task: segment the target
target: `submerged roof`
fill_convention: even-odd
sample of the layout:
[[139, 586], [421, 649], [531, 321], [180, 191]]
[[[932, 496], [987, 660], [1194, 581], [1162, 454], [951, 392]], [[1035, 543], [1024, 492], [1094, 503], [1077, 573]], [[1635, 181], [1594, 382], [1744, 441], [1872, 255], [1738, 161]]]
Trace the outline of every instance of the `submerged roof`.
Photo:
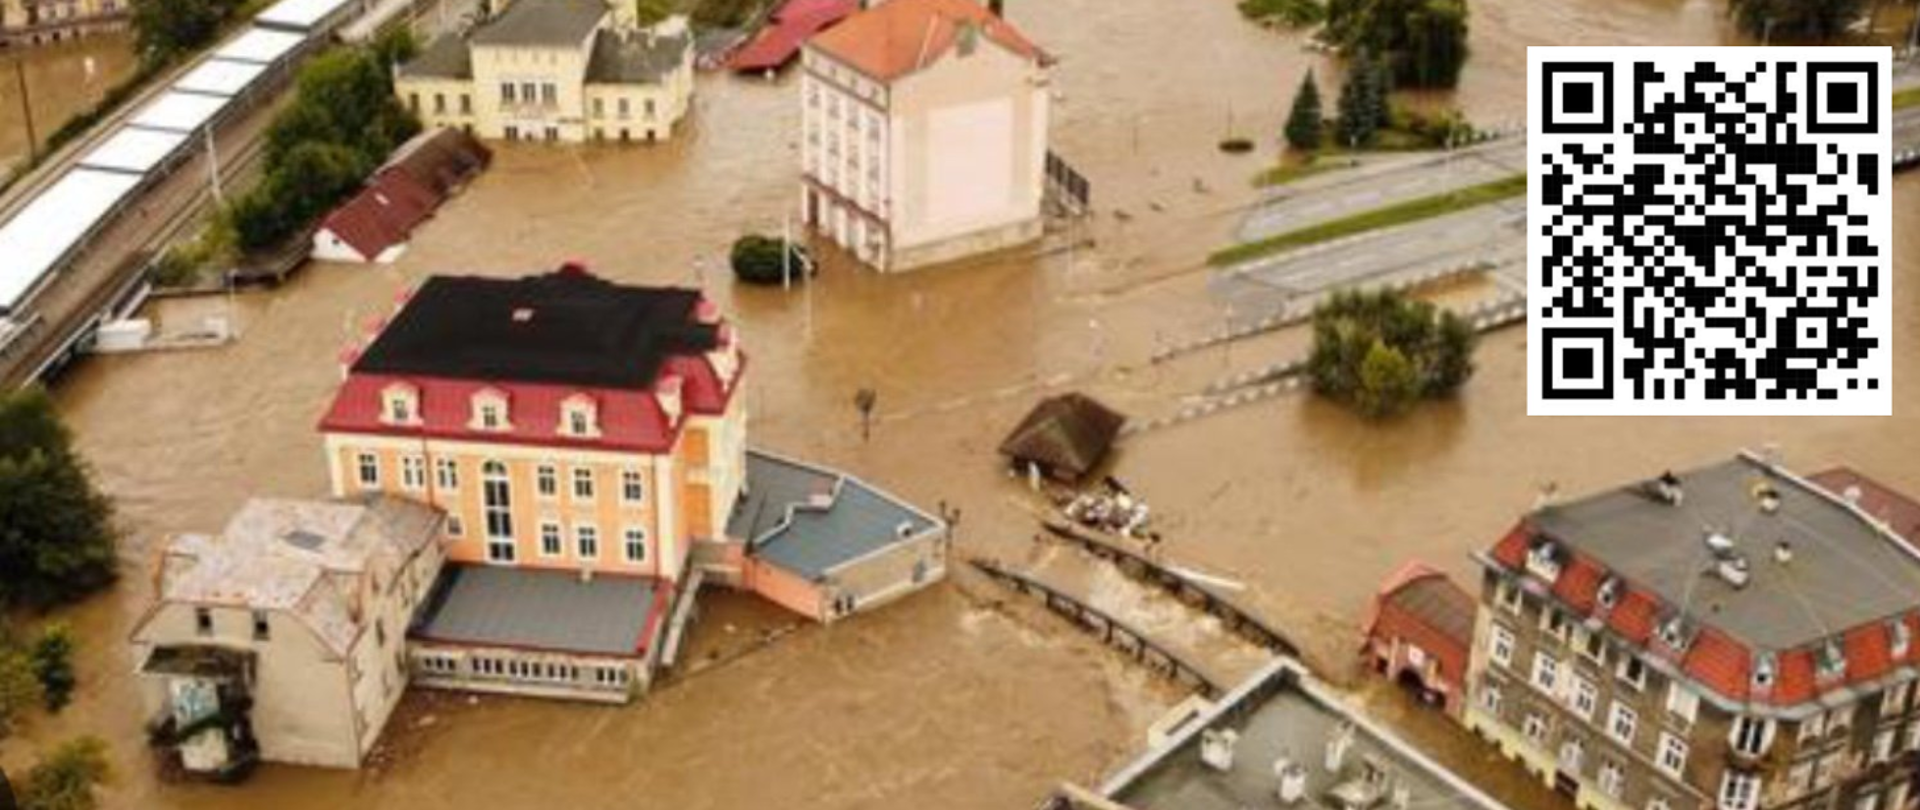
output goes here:
[[702, 317], [703, 294], [692, 289], [622, 286], [580, 270], [564, 269], [545, 274], [514, 279], [436, 276], [424, 283], [352, 367], [355, 373], [431, 376], [481, 381], [503, 381], [595, 386], [627, 390], [649, 388], [666, 361], [679, 356], [701, 356], [720, 347], [719, 319]]
[[889, 81], [917, 71], [941, 59], [958, 42], [980, 36], [1023, 58], [1044, 62], [1044, 54], [1006, 20], [994, 14], [977, 0], [889, 0], [852, 16], [809, 41], [808, 45], [878, 80]]
[[1036, 406], [1002, 442], [1000, 452], [1017, 461], [1037, 462], [1047, 468], [1069, 472], [1078, 477], [1092, 471], [1105, 456], [1125, 422], [1125, 417], [1090, 397], [1079, 393], [1067, 393], [1044, 400]]
[[472, 41], [475, 45], [526, 46], [556, 46], [582, 43], [608, 13], [608, 5], [600, 0], [515, 0], [498, 17], [480, 26], [473, 34]]
[[938, 528], [941, 523], [920, 510], [849, 475], [749, 449], [747, 456], [745, 490], [737, 501], [726, 528], [729, 537], [746, 542], [755, 556], [806, 579], [816, 579], [840, 566]]
[[656, 587], [657, 581], [646, 577], [600, 575], [584, 580], [574, 571], [450, 564], [445, 567], [427, 603], [422, 608], [409, 633], [426, 641], [631, 657], [644, 651], [653, 629], [664, 612], [669, 589]]
[[642, 31], [621, 31], [601, 30], [596, 37], [586, 74], [586, 82], [596, 84], [627, 84], [658, 83], [685, 64], [687, 55], [692, 47], [692, 34], [684, 30], [672, 35], [660, 35]]

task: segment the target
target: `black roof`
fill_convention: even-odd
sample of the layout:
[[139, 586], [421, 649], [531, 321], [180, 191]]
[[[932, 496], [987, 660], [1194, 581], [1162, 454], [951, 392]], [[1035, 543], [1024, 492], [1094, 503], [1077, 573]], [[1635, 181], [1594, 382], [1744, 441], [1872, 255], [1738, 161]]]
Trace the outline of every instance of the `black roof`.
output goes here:
[[709, 352], [718, 346], [719, 325], [698, 323], [695, 310], [702, 294], [692, 289], [621, 286], [571, 267], [540, 275], [514, 279], [438, 276], [428, 279], [353, 366], [355, 373], [410, 374], [473, 380], [551, 383], [634, 389], [650, 387], [662, 363], [670, 356]]

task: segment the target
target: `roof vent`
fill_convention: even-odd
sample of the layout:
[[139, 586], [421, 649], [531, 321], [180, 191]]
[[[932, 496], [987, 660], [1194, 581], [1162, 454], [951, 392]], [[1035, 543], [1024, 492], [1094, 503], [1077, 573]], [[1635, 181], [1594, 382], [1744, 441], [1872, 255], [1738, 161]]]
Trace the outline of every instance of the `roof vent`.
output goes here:
[[1770, 480], [1762, 480], [1755, 483], [1751, 489], [1751, 495], [1754, 499], [1763, 513], [1770, 514], [1777, 512], [1781, 498], [1779, 491]]
[[1207, 729], [1203, 731], [1200, 754], [1203, 763], [1211, 769], [1221, 772], [1232, 771], [1235, 755], [1235, 750], [1239, 734], [1235, 729], [1228, 729]]
[[1749, 584], [1751, 577], [1749, 564], [1746, 558], [1737, 556], [1729, 559], [1720, 561], [1716, 566], [1715, 571], [1722, 580], [1737, 589], [1743, 589]]
[[1847, 486], [1843, 492], [1843, 497], [1849, 504], [1858, 505], [1864, 493], [1861, 487], [1856, 484]]
[[1729, 537], [1716, 531], [1710, 531], [1705, 538], [1705, 542], [1709, 550], [1716, 559], [1723, 560], [1730, 559], [1737, 556], [1737, 547], [1734, 541]]
[[529, 307], [518, 307], [513, 310], [511, 316], [514, 323], [527, 323], [534, 319], [535, 314], [535, 310]]
[[1794, 551], [1791, 543], [1787, 541], [1780, 541], [1774, 548], [1773, 556], [1776, 563], [1783, 566], [1792, 562], [1794, 558]]
[[1681, 614], [1676, 614], [1659, 624], [1657, 631], [1660, 640], [1668, 647], [1677, 652], [1683, 653], [1690, 646], [1691, 632], [1687, 626]]
[[902, 521], [896, 527], [896, 536], [901, 539], [905, 539], [911, 537], [915, 532], [915, 525], [910, 521]]
[[1754, 667], [1751, 677], [1752, 686], [1759, 689], [1769, 689], [1774, 684], [1778, 668], [1776, 655], [1770, 651], [1760, 651], [1754, 655]]
[[302, 529], [294, 529], [287, 532], [283, 537], [284, 542], [297, 548], [311, 552], [317, 551], [326, 543], [326, 538], [316, 533]]
[[1650, 483], [1650, 490], [1655, 498], [1672, 506], [1678, 506], [1682, 503], [1684, 496], [1684, 491], [1681, 480], [1670, 470], [1664, 472]]
[[1600, 584], [1596, 597], [1601, 606], [1611, 609], [1618, 604], [1623, 585], [1622, 581], [1618, 576], [1610, 575]]

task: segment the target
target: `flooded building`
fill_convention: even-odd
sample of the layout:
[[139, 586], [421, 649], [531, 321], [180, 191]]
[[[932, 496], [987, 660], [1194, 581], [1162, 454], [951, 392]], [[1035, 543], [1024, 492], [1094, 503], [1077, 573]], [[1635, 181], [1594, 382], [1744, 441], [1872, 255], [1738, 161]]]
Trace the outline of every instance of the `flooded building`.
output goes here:
[[883, 271], [910, 269], [1028, 242], [1040, 236], [1049, 121], [1049, 58], [1009, 23], [974, 0], [886, 0], [809, 39], [802, 55], [802, 204], [805, 223], [864, 262]]
[[467, 34], [443, 36], [396, 72], [395, 93], [427, 125], [460, 129], [486, 139], [579, 142], [590, 140], [651, 141], [667, 139], [689, 108], [693, 88], [694, 40], [684, 17], [673, 17], [653, 27], [641, 28], [634, 19], [634, 3], [599, 0], [516, 0]]
[[1456, 719], [1463, 712], [1466, 699], [1466, 682], [1477, 604], [1474, 597], [1439, 570], [1421, 563], [1409, 563], [1391, 576], [1374, 599], [1366, 627], [1363, 653], [1373, 670], [1412, 689], [1423, 701], [1440, 706]]
[[1315, 807], [1333, 810], [1506, 810], [1503, 806], [1392, 734], [1344, 707], [1341, 699], [1289, 658], [1277, 658], [1243, 684], [1164, 733], [1150, 751], [1120, 769], [1095, 790], [1068, 784], [1046, 805], [1047, 810], [1239, 810], [1258, 807]]
[[377, 492], [411, 498], [446, 512], [447, 570], [412, 625], [415, 674], [426, 685], [620, 702], [646, 690], [662, 661], [671, 661], [679, 624], [704, 579], [752, 590], [816, 620], [831, 620], [936, 581], [944, 572], [946, 526], [851, 476], [746, 450], [745, 354], [715, 305], [696, 290], [620, 286], [570, 264], [552, 273], [522, 278], [434, 277], [419, 288], [363, 350], [351, 356], [347, 378], [321, 422], [333, 491], [342, 496]]
[[1584, 808], [1650, 810], [1821, 808], [1895, 810], [1914, 806], [1920, 769], [1920, 644], [1920, 555], [1860, 504], [1861, 494], [1829, 491], [1760, 456], [1742, 455], [1721, 464], [1632, 484], [1531, 512], [1486, 554], [1469, 682], [1466, 724]]
[[187, 534], [171, 538], [156, 569], [157, 598], [138, 619], [132, 634], [151, 733], [189, 771], [228, 779], [243, 774], [257, 760], [346, 768], [359, 767], [409, 682], [404, 650], [406, 627], [441, 570], [441, 512], [406, 499], [378, 496], [347, 502], [249, 500], [218, 536]]
[[131, 16], [132, 4], [130, 0], [0, 0], [0, 46], [41, 44], [100, 31], [117, 30], [125, 27]]
[[398, 149], [393, 157], [373, 174], [362, 191], [327, 215], [312, 237], [311, 256], [321, 260], [364, 263], [391, 263], [404, 252], [413, 229], [430, 218], [441, 204], [487, 166], [492, 154], [464, 130], [437, 128], [422, 132]]

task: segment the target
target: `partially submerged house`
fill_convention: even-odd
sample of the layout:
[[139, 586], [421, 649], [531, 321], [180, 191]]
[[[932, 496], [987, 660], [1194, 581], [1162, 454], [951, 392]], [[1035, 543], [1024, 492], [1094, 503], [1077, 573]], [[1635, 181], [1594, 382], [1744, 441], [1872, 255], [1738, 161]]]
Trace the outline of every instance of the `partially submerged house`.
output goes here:
[[441, 512], [404, 498], [374, 496], [345, 503], [256, 499], [243, 506], [219, 535], [183, 534], [169, 539], [156, 570], [156, 599], [137, 620], [131, 635], [152, 735], [187, 771], [228, 778], [243, 774], [257, 760], [348, 768], [360, 766], [408, 682], [404, 643], [407, 624], [441, 570]]
[[363, 190], [329, 214], [313, 236], [312, 257], [321, 260], [364, 263], [392, 263], [403, 253], [413, 230], [430, 217], [444, 202], [490, 164], [491, 153], [474, 138], [457, 129], [439, 128], [425, 131], [398, 149], [392, 158], [374, 173]]
[[729, 58], [728, 67], [734, 71], [749, 72], [772, 71], [782, 68], [794, 59], [807, 39], [839, 22], [859, 10], [862, 4], [857, 0], [788, 0], [770, 15], [768, 22], [752, 39]]
[[1041, 401], [1003, 440], [999, 449], [1017, 473], [1044, 475], [1066, 483], [1077, 482], [1095, 470], [1105, 458], [1125, 423], [1125, 417], [1089, 396], [1078, 393], [1066, 393]]
[[1375, 596], [1365, 628], [1363, 654], [1376, 672], [1414, 689], [1422, 698], [1441, 707], [1457, 718], [1465, 706], [1466, 679], [1478, 603], [1473, 595], [1435, 568], [1414, 561], [1394, 573]]

